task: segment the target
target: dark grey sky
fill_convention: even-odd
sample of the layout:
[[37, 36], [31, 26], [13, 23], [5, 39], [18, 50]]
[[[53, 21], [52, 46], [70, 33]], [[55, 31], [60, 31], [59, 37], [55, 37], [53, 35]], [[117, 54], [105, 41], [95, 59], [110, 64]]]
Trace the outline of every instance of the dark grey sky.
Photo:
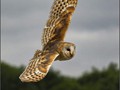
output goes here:
[[[71, 24], [65, 38], [66, 41], [72, 42], [76, 44], [77, 51], [75, 57], [69, 61], [61, 62], [58, 61], [54, 62], [53, 67], [55, 69], [61, 71], [61, 73], [66, 75], [75, 76], [81, 75], [84, 71], [88, 70], [89, 71], [93, 65], [94, 66], [100, 68], [100, 69], [104, 67], [110, 63], [110, 62], [114, 62], [118, 63], [119, 61], [119, 24], [118, 26], [119, 18], [119, 0], [78, 0], [78, 5], [74, 14], [73, 15]], [[41, 38], [43, 30], [44, 27], [49, 15], [51, 4], [52, 6], [53, 0], [1, 0], [2, 9], [1, 10], [1, 22], [2, 36], [1, 43], [2, 41], [1, 48], [2, 52], [1, 55], [2, 60], [14, 65], [19, 65], [23, 64], [26, 65], [30, 61], [29, 60], [33, 55], [35, 50], [41, 48]]]

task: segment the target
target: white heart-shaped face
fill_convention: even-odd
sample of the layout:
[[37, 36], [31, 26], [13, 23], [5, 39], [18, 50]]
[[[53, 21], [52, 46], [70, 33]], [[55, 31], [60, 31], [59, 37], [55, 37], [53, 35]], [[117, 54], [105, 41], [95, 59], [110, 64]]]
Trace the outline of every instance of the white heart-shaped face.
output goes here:
[[62, 54], [64, 59], [67, 60], [71, 59], [75, 54], [75, 45], [71, 43], [66, 43], [63, 48], [62, 50]]

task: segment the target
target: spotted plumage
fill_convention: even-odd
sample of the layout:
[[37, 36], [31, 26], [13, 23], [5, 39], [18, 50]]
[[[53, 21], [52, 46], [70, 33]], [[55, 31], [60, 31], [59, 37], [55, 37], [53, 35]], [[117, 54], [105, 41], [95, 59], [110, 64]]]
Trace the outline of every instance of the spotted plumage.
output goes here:
[[43, 46], [42, 50], [37, 50], [34, 55], [32, 59], [30, 61], [28, 65], [24, 71], [19, 77], [22, 82], [35, 82], [39, 81], [44, 78], [47, 74], [52, 64], [55, 60], [59, 60], [62, 61], [71, 59], [74, 56], [75, 52], [75, 45], [73, 43], [65, 42], [64, 41], [64, 37], [69, 25], [71, 20], [72, 14], [74, 11], [78, 0], [55, 0], [52, 7], [49, 18], [44, 29], [43, 35], [42, 38], [42, 42]]
[[[42, 42], [43, 46], [47, 45], [48, 42], [55, 39], [53, 39], [53, 38], [61, 40], [65, 39], [64, 38], [64, 36], [70, 22], [72, 14], [73, 13], [75, 8], [77, 4], [77, 0], [55, 0], [53, 4], [52, 9], [50, 13], [50, 15], [46, 25], [44, 29], [43, 37], [42, 38]], [[65, 30], [60, 30], [63, 29]]]

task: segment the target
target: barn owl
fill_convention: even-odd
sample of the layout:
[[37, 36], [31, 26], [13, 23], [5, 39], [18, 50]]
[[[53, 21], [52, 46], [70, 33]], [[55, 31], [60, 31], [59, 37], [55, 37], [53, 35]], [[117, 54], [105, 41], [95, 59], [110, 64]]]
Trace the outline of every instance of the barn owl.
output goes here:
[[45, 27], [44, 30], [42, 38], [42, 46], [43, 46], [42, 50], [37, 50], [35, 53], [33, 57], [30, 61], [28, 65], [25, 69], [23, 73], [19, 77], [22, 82], [37, 82], [44, 78], [48, 72], [52, 64], [55, 60], [63, 61], [71, 59], [75, 54], [75, 45], [73, 43], [65, 42], [64, 41], [64, 37], [70, 23], [72, 15], [76, 7], [78, 0], [55, 0], [51, 9], [50, 15]]

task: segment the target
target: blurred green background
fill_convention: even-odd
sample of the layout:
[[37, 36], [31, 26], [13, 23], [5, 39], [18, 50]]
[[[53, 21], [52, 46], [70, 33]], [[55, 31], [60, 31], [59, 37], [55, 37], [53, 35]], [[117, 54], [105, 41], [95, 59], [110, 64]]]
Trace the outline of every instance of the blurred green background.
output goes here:
[[91, 72], [86, 72], [80, 76], [76, 78], [77, 77], [73, 77], [65, 76], [61, 75], [59, 71], [55, 71], [54, 69], [51, 69], [47, 76], [42, 80], [36, 83], [23, 83], [19, 80], [19, 76], [22, 72], [24, 70], [24, 66], [17, 67], [15, 66], [10, 65], [4, 62], [1, 62], [1, 90], [119, 90], [119, 74], [120, 72], [118, 67], [117, 64], [113, 63], [109, 64], [110, 65], [106, 68], [101, 69], [103, 70], [98, 70], [97, 68], [93, 67]]

